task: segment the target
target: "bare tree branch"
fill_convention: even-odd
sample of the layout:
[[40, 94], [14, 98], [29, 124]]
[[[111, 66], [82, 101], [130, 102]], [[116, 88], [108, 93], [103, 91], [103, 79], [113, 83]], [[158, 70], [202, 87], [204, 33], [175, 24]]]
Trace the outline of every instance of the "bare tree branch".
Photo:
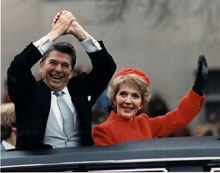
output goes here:
[[[186, 0], [182, 1], [174, 0], [140, 0], [136, 1], [132, 0], [112, 0], [110, 1], [106, 1], [104, 9], [106, 16], [102, 19], [102, 23], [104, 21], [109, 23], [117, 21], [123, 22], [127, 19], [123, 17], [125, 12], [129, 12], [126, 10], [135, 9], [141, 6], [147, 10], [141, 15], [146, 16], [152, 20], [152, 27], [156, 28], [159, 27], [165, 29], [168, 27], [176, 26], [180, 17], [184, 17], [187, 19], [198, 18], [198, 20], [204, 20], [204, 25], [203, 27], [207, 35], [212, 35], [220, 30], [220, 21], [219, 23], [220, 16], [220, 0], [204, 0], [200, 1], [192, 0]], [[134, 12], [142, 13], [138, 10]]]

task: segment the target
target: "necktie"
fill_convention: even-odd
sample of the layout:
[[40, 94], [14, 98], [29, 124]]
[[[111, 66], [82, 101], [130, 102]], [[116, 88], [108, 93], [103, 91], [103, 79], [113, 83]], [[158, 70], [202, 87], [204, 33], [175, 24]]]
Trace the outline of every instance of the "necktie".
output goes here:
[[63, 131], [66, 136], [66, 137], [70, 137], [71, 134], [73, 134], [73, 130], [74, 122], [73, 114], [68, 106], [65, 102], [63, 98], [63, 96], [65, 93], [61, 91], [55, 91], [54, 93], [57, 97], [57, 103], [63, 119]]

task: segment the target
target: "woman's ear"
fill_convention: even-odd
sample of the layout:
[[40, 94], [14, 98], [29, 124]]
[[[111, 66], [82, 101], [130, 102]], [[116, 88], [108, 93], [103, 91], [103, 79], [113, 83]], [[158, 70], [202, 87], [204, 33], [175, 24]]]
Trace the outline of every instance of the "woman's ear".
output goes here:
[[115, 99], [113, 99], [112, 104], [112, 106], [113, 110], [117, 112], [117, 105], [116, 107], [117, 104]]
[[112, 100], [113, 107], [114, 106], [116, 106], [116, 96], [114, 96]]
[[140, 110], [141, 110], [145, 104], [146, 104], [148, 103], [144, 103], [143, 100], [139, 108], [137, 109]]

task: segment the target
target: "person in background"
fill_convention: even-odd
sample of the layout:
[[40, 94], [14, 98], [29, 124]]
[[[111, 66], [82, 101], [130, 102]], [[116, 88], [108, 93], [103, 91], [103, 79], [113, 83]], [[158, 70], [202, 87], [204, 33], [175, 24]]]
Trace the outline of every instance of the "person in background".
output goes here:
[[162, 116], [158, 116], [153, 118], [149, 118], [147, 114], [143, 113], [137, 116], [136, 117], [137, 112], [141, 109], [143, 105], [149, 102], [150, 97], [150, 93], [149, 89], [150, 81], [149, 77], [143, 72], [137, 69], [131, 68], [126, 69], [122, 69], [118, 72], [113, 80], [112, 80], [108, 89], [108, 96], [112, 104], [114, 109], [111, 113], [109, 118], [105, 122], [98, 125], [94, 126], [93, 131], [93, 136], [95, 145], [111, 145], [123, 142], [134, 140], [149, 139], [157, 137], [165, 137], [173, 133], [189, 124], [200, 111], [202, 109], [204, 102], [204, 97], [205, 87], [207, 80], [208, 76], [208, 72], [206, 59], [204, 56], [200, 56], [198, 60], [198, 65], [197, 76], [193, 86], [190, 90], [187, 95], [183, 97], [176, 109]]
[[8, 91], [7, 87], [8, 89], [7, 80], [4, 80], [4, 86], [5, 90], [2, 95], [2, 103], [11, 103], [12, 102], [10, 98], [8, 92]]
[[86, 64], [82, 64], [80, 65], [78, 71], [79, 69], [79, 74], [84, 72], [85, 73], [89, 73], [91, 71], [89, 66]]
[[[22, 52], [15, 56], [8, 69], [8, 89], [9, 95], [15, 105], [17, 124], [17, 133], [16, 150], [27, 150], [53, 148], [73, 147], [80, 146], [89, 146], [93, 144], [91, 133], [91, 109], [99, 95], [104, 91], [116, 69], [116, 65], [111, 56], [106, 49], [103, 42], [98, 42], [89, 34], [85, 30], [78, 22], [71, 12], [65, 10], [58, 13], [55, 17], [50, 32], [35, 42], [28, 45]], [[80, 43], [87, 53], [91, 61], [93, 67], [90, 73], [83, 73], [73, 77], [74, 68], [76, 61], [76, 54], [75, 49], [72, 44], [65, 42], [52, 43], [61, 36], [68, 34], [76, 38]], [[31, 68], [40, 60], [40, 72], [42, 79], [37, 81], [31, 72]]]
[[17, 130], [16, 125], [15, 108], [13, 103], [3, 103], [5, 104], [1, 104], [1, 150], [3, 151], [7, 151], [15, 149], [16, 142]]
[[206, 123], [197, 127], [197, 134], [200, 136], [219, 136], [220, 134], [220, 121], [218, 119], [218, 115], [216, 111], [210, 111], [208, 115], [208, 119]]
[[107, 96], [107, 89], [105, 89], [102, 94], [101, 94], [97, 100], [95, 105], [93, 109], [93, 117], [94, 123], [93, 123], [94, 125], [99, 124], [105, 121], [108, 117], [112, 109], [112, 106], [110, 101], [108, 97]]
[[155, 117], [160, 115], [164, 115], [169, 111], [168, 108], [167, 104], [166, 103], [161, 96], [158, 93], [154, 95], [149, 102], [149, 113], [150, 115], [148, 116], [153, 117]]

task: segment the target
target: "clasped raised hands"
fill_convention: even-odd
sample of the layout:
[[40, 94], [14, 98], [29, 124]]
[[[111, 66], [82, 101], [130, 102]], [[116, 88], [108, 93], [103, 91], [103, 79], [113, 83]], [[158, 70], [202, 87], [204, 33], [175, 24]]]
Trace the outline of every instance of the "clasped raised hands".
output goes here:
[[73, 16], [71, 12], [64, 10], [65, 11], [61, 11], [54, 17], [52, 25], [52, 30], [59, 30], [60, 35], [72, 34], [73, 35], [80, 41], [82, 41], [89, 38], [90, 35], [85, 31], [81, 25], [77, 22], [75, 17]]

